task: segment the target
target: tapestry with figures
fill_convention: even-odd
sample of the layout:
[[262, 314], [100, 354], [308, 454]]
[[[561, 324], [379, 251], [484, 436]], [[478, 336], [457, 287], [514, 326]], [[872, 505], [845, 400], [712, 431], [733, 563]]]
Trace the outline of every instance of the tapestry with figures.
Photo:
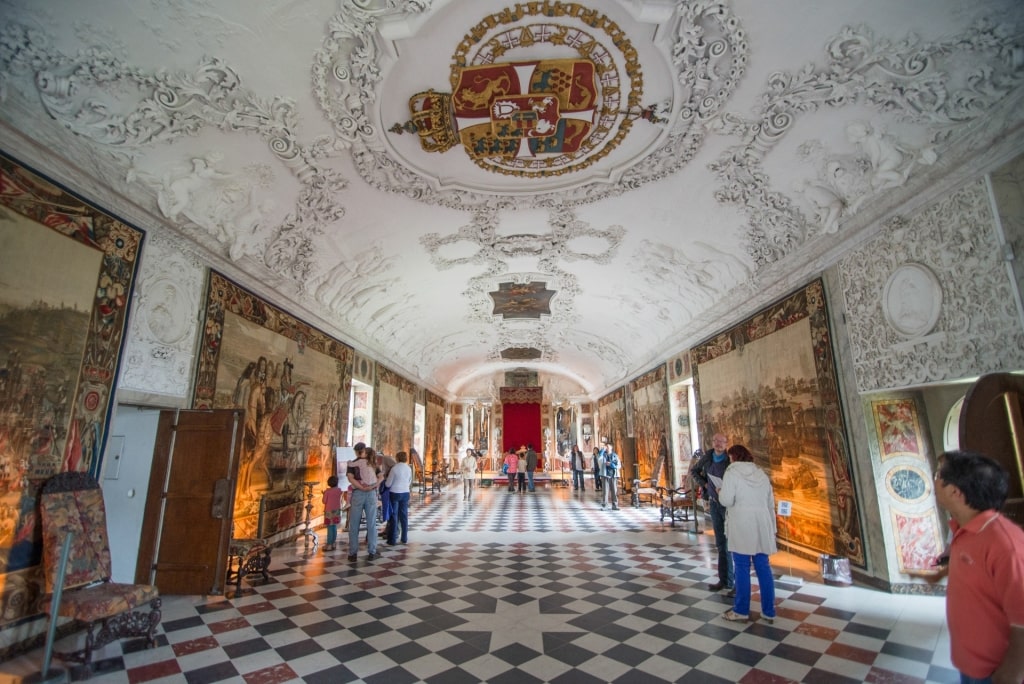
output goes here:
[[397, 373], [383, 366], [378, 363], [374, 394], [374, 404], [373, 437], [371, 445], [377, 452], [393, 457], [398, 451], [409, 451], [413, 444], [413, 432], [417, 386]]
[[[669, 425], [668, 389], [666, 379], [666, 366], [662, 365], [629, 382], [633, 405], [636, 460], [638, 477], [643, 480], [657, 477], [661, 486], [668, 483], [668, 470], [664, 465], [669, 458], [667, 439], [667, 432]], [[658, 472], [653, 472], [657, 466]]]
[[21, 624], [38, 613], [42, 587], [40, 568], [42, 551], [36, 495], [46, 478], [64, 471], [84, 471], [99, 479], [117, 373], [123, 347], [125, 325], [144, 233], [39, 176], [14, 161], [0, 156], [0, 274], [0, 339], [4, 340], [0, 365], [0, 659], [3, 644], [16, 642], [36, 626]]
[[348, 418], [353, 349], [317, 330], [215, 272], [210, 271], [203, 341], [198, 364], [194, 408], [244, 408], [245, 426], [234, 508], [234, 536], [240, 538], [267, 537], [286, 532], [302, 523], [299, 504], [304, 498], [304, 482], [314, 482], [315, 500], [334, 470], [336, 446], [341, 445]]
[[791, 546], [846, 557], [859, 566], [865, 565], [865, 553], [837, 381], [823, 283], [819, 279], [734, 327], [693, 348], [695, 390], [699, 399], [701, 434], [707, 443], [715, 433], [723, 433], [731, 444], [744, 444], [752, 451], [758, 464], [770, 474], [776, 500], [791, 502], [792, 515], [778, 518], [778, 538]]

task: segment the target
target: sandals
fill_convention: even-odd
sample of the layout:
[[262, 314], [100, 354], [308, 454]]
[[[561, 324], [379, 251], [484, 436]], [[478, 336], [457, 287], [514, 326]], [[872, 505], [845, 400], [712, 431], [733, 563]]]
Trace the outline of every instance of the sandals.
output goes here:
[[722, 614], [723, 619], [734, 622], [749, 622], [750, 616], [737, 613], [731, 609]]

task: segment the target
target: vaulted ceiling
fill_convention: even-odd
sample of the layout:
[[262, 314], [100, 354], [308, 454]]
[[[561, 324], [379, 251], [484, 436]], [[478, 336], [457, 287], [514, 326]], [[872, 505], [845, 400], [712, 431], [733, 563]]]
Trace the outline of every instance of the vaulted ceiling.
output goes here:
[[149, 229], [180, 238], [228, 276], [445, 397], [491, 397], [506, 369], [537, 369], [555, 398], [595, 397], [752, 312], [833, 264], [845, 248], [866, 242], [894, 214], [919, 206], [971, 173], [985, 171], [1020, 149], [1024, 71], [1024, 6], [1016, 0], [878, 0], [590, 1], [406, 0], [24, 0], [0, 2], [0, 139], [47, 149], [84, 194], [101, 187]]

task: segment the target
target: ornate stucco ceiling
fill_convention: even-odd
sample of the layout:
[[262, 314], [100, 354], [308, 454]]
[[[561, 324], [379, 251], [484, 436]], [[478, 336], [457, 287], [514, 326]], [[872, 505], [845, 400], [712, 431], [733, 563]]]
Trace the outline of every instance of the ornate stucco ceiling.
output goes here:
[[0, 1], [0, 143], [19, 153], [48, 147], [36, 164], [83, 194], [116, 198], [123, 213], [195, 250], [229, 276], [444, 396], [487, 396], [507, 368], [538, 370], [556, 395], [594, 397], [763, 305], [832, 264], [843, 248], [865, 242], [889, 215], [919, 204], [1021, 150], [1024, 89], [1024, 11], [1018, 0], [873, 0], [823, 3], [818, 0], [507, 2], [488, 0], [118, 1]]

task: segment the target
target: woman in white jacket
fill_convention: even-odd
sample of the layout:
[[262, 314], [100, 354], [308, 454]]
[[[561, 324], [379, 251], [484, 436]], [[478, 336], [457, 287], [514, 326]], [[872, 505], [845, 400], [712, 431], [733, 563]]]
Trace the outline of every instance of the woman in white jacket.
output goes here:
[[735, 584], [736, 592], [733, 608], [722, 615], [726, 620], [744, 622], [748, 621], [751, 595], [750, 566], [752, 557], [759, 584], [761, 603], [761, 619], [771, 624], [775, 617], [775, 603], [774, 580], [768, 556], [777, 552], [774, 497], [769, 477], [754, 462], [752, 453], [744, 445], [733, 445], [728, 450], [731, 462], [725, 472], [718, 499], [727, 510], [726, 533], [735, 566]]

